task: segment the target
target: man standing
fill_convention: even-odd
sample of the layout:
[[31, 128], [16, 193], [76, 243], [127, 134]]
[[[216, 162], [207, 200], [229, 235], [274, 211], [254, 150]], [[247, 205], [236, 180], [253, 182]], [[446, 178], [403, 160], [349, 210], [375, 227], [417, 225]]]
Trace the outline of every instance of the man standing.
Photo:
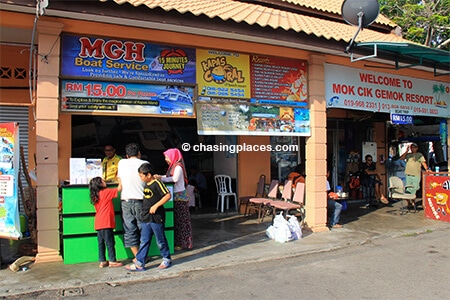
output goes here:
[[135, 257], [139, 249], [140, 241], [140, 225], [137, 216], [139, 216], [142, 209], [143, 192], [144, 182], [139, 178], [138, 168], [143, 164], [148, 162], [140, 159], [141, 155], [139, 145], [135, 143], [131, 143], [126, 146], [126, 159], [119, 160], [118, 169], [118, 177], [122, 185], [121, 200], [121, 205], [123, 221], [124, 237], [124, 243], [125, 247], [130, 248]]
[[103, 175], [103, 179], [106, 181], [113, 181], [117, 180], [118, 168], [118, 164], [119, 162], [122, 158], [116, 154], [116, 150], [112, 145], [108, 144], [104, 147], [104, 150], [105, 156], [102, 161]]
[[420, 188], [422, 166], [427, 172], [429, 172], [427, 164], [425, 158], [422, 154], [418, 152], [418, 145], [415, 143], [411, 143], [407, 151], [400, 156], [400, 159], [406, 161], [405, 173], [406, 177], [406, 185], [412, 186], [405, 189], [409, 193], [415, 195]]

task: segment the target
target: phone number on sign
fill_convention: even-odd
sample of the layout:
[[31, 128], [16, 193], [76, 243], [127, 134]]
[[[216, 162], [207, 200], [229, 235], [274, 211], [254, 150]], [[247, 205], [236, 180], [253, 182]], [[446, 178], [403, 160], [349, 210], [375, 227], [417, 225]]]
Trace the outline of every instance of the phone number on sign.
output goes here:
[[378, 109], [378, 105], [377, 102], [366, 101], [358, 100], [353, 100], [345, 99], [344, 101], [344, 105], [348, 107], [354, 107], [372, 109]]

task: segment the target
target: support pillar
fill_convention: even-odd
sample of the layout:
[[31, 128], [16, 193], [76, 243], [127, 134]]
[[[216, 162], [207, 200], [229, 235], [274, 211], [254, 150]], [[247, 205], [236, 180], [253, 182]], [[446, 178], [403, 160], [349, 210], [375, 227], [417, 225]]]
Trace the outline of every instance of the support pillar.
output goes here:
[[327, 122], [324, 78], [325, 78], [324, 69], [325, 58], [323, 55], [313, 54], [309, 56], [309, 97], [310, 109], [311, 131], [311, 137], [306, 138], [306, 149], [305, 153], [306, 161], [306, 216], [305, 223], [315, 232], [326, 231], [327, 214], [326, 176], [327, 168], [327, 131], [326, 126]]
[[38, 59], [36, 102], [36, 158], [37, 180], [36, 186], [37, 190], [37, 251], [36, 262], [49, 261], [61, 261], [60, 248], [60, 242], [58, 178], [58, 128], [59, 106], [59, 84], [60, 56], [60, 35], [63, 28], [63, 24], [39, 20], [37, 25]]

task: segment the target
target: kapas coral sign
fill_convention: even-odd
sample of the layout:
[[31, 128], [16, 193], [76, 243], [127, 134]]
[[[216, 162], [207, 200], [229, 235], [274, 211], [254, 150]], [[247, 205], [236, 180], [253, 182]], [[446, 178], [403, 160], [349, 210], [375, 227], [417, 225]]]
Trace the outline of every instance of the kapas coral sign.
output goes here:
[[442, 82], [418, 79], [409, 77], [399, 76], [393, 74], [376, 72], [352, 68], [329, 64], [325, 64], [325, 71], [326, 99], [328, 108], [340, 108], [390, 113], [394, 109], [398, 109], [409, 111], [415, 115], [431, 116], [447, 118], [450, 114], [450, 84]]

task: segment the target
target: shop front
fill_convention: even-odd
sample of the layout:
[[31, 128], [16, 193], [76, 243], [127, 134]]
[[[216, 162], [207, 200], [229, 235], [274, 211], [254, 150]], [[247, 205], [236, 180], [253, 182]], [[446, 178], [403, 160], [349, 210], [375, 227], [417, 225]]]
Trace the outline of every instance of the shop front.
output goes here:
[[[142, 158], [152, 162], [160, 173], [164, 174], [167, 167], [162, 154], [168, 148], [182, 148], [187, 168], [193, 164], [209, 177], [209, 198], [201, 200], [204, 207], [215, 207], [216, 195], [211, 191], [216, 187], [211, 179], [216, 174], [229, 174], [235, 180], [234, 187], [239, 191], [243, 177], [249, 182], [250, 190], [261, 173], [282, 180], [300, 163], [299, 150], [300, 138], [311, 135], [307, 97], [307, 61], [267, 56], [255, 56], [225, 51], [197, 49], [187, 47], [116, 38], [105, 38], [90, 34], [76, 35], [61, 33], [60, 73], [57, 77], [59, 84], [59, 116], [67, 121], [61, 130], [67, 132], [70, 123], [70, 152], [59, 153], [61, 162], [63, 156], [69, 161], [77, 158], [86, 159], [103, 157], [102, 150], [105, 145], [112, 144], [117, 150], [117, 154], [124, 156], [124, 147], [131, 142], [137, 142], [142, 148]], [[63, 210], [63, 231], [62, 252], [65, 263], [77, 262], [70, 256], [74, 243], [81, 243], [72, 237], [80, 236], [87, 247], [92, 241], [92, 232], [72, 232], [74, 222], [89, 221], [76, 216], [87, 212], [65, 210], [67, 203], [79, 198], [71, 195], [77, 188], [63, 186], [62, 206]], [[72, 165], [67, 169], [60, 169], [60, 182], [68, 182], [63, 173], [72, 173]], [[253, 162], [243, 161], [241, 153], [251, 152]], [[120, 233], [117, 238], [117, 245], [121, 244]]]
[[[75, 1], [69, 17], [61, 17], [58, 10], [68, 11], [55, 1], [53, 14], [36, 19], [34, 10], [22, 11], [8, 4], [2, 14], [2, 27], [21, 28], [27, 23], [30, 31], [36, 21], [36, 29], [33, 33], [36, 44], [36, 89], [32, 89], [33, 99], [29, 113], [33, 129], [30, 150], [36, 152], [37, 177], [36, 181], [38, 261], [61, 260], [60, 193], [61, 183], [70, 179], [70, 158], [102, 158], [102, 146], [112, 142], [120, 155], [128, 142], [138, 142], [147, 158], [163, 173], [166, 166], [161, 153], [167, 148], [200, 145], [207, 149], [184, 151], [187, 167], [195, 165], [211, 177], [215, 174], [227, 174], [234, 178], [238, 196], [253, 194], [260, 174], [281, 180], [299, 164], [306, 174], [306, 224], [315, 232], [326, 230], [326, 178], [327, 164], [334, 170], [333, 185], [346, 185], [348, 164], [359, 162], [366, 152], [370, 151], [378, 164], [386, 165], [389, 158], [389, 131], [392, 114], [415, 115], [448, 119], [449, 90], [445, 78], [435, 78], [430, 70], [390, 70], [380, 76], [362, 62], [352, 63], [335, 42], [348, 41], [351, 36], [340, 35], [348, 30], [348, 25], [339, 21], [330, 26], [329, 21], [314, 18], [311, 22], [319, 22], [324, 30], [332, 27], [336, 40], [322, 39], [329, 33], [305, 34], [304, 28], [280, 28], [271, 23], [255, 25], [234, 20], [219, 20], [204, 10], [199, 18], [170, 9], [164, 12], [142, 7], [145, 17], [136, 14], [136, 8], [130, 5], [118, 6], [114, 1], [100, 1], [106, 10], [100, 13], [97, 6], [87, 3], [81, 9]], [[376, 33], [379, 38], [403, 42], [402, 37], [367, 29], [361, 35]], [[297, 17], [296, 13], [275, 10], [275, 16]], [[87, 7], [98, 13], [97, 18], [86, 18]], [[391, 33], [392, 27], [382, 20], [377, 23]], [[435, 81], [440, 92], [430, 91], [430, 83]], [[404, 94], [404, 101], [390, 98], [400, 94]], [[241, 4], [254, 12], [254, 4]], [[211, 206], [215, 204], [214, 194], [210, 194]], [[267, 151], [269, 147], [281, 146], [274, 151]], [[385, 83], [377, 79], [394, 78]], [[190, 25], [180, 26], [180, 19]], [[382, 170], [386, 184], [387, 170]], [[15, 97], [7, 97], [10, 105]], [[268, 28], [276, 30], [267, 35]], [[401, 87], [392, 86], [399, 81]], [[23, 102], [29, 101], [25, 93]], [[441, 93], [439, 104], [435, 101]]]
[[[328, 167], [332, 172], [332, 186], [342, 186], [352, 200], [364, 200], [365, 196], [358, 178], [361, 174], [361, 166], [368, 154], [376, 165], [376, 169], [381, 175], [384, 195], [388, 195], [389, 178], [396, 175], [405, 181], [405, 162], [399, 159], [411, 143], [417, 143], [420, 151], [424, 156], [431, 171], [448, 171], [448, 133], [447, 129], [448, 111], [447, 101], [449, 88], [448, 84], [431, 80], [426, 80], [371, 70], [358, 70], [342, 66], [326, 65], [326, 73], [328, 121]], [[422, 197], [422, 191], [418, 191], [418, 197]]]

